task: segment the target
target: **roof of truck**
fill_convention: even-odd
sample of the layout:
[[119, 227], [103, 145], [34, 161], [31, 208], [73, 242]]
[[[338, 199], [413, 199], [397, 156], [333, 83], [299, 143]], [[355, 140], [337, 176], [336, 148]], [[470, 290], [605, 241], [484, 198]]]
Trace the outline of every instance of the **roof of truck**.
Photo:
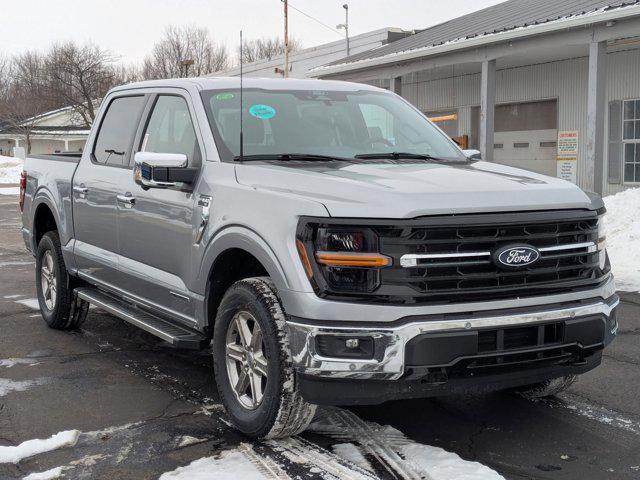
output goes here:
[[[271, 78], [243, 77], [243, 88], [260, 88], [272, 90], [348, 90], [352, 91], [361, 90], [380, 90], [379, 88], [365, 84], [331, 80], [309, 79], [295, 79], [291, 78], [285, 79]], [[232, 88], [236, 89], [240, 87], [240, 77], [198, 77], [196, 78], [187, 78], [152, 80], [133, 83], [117, 87], [113, 90], [123, 90], [154, 87], [158, 88], [165, 87], [172, 87], [191, 88], [195, 85], [199, 90], [222, 89]]]

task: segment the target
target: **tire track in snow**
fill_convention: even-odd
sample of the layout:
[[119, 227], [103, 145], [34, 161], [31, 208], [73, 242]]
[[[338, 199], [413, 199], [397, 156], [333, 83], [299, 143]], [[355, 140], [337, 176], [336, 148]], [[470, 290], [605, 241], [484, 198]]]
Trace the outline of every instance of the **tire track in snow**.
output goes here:
[[243, 443], [239, 445], [238, 449], [256, 468], [267, 480], [289, 480], [290, 478], [272, 458], [257, 454], [251, 445], [246, 443]]
[[282, 454], [286, 459], [293, 463], [310, 467], [310, 472], [319, 475], [327, 480], [333, 478], [337, 480], [376, 480], [379, 478], [372, 473], [352, 463], [347, 460], [332, 453], [315, 444], [300, 437], [291, 437], [291, 438], [280, 440], [272, 440], [265, 443], [277, 452]]
[[325, 408], [315, 422], [311, 424], [310, 428], [313, 432], [323, 434], [337, 439], [356, 443], [364, 456], [374, 460], [374, 464], [385, 473], [395, 479], [418, 480], [433, 480], [426, 472], [418, 472], [399, 455], [398, 451], [401, 447], [411, 443], [402, 433], [395, 430], [385, 429], [377, 424], [366, 422], [350, 411], [337, 408]]

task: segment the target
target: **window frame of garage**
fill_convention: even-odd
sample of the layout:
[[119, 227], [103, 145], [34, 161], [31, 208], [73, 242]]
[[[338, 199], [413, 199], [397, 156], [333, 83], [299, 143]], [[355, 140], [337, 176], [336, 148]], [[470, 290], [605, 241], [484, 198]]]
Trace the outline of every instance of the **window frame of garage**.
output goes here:
[[[623, 100], [621, 104], [621, 115], [622, 169], [623, 184], [640, 184], [640, 99], [636, 98]], [[631, 172], [631, 179], [628, 178], [628, 172]]]

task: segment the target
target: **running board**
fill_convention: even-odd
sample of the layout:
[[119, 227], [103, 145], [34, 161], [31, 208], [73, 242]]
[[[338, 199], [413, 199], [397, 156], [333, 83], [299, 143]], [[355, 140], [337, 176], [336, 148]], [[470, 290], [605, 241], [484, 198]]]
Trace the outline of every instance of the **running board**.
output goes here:
[[83, 287], [75, 290], [75, 294], [80, 298], [128, 322], [166, 341], [177, 348], [192, 349], [200, 350], [206, 347], [209, 341], [205, 336], [198, 332], [159, 317], [155, 316], [96, 289]]

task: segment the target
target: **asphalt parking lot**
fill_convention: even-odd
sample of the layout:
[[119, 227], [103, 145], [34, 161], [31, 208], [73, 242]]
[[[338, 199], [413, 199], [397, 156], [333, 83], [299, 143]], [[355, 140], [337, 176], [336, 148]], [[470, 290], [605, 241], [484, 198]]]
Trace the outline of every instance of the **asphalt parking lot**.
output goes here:
[[604, 356], [602, 367], [583, 376], [569, 392], [554, 400], [534, 402], [505, 393], [395, 402], [382, 406], [352, 409], [331, 417], [343, 433], [341, 440], [318, 429], [286, 442], [252, 443], [231, 429], [217, 400], [210, 354], [176, 351], [157, 339], [95, 308], [80, 331], [61, 332], [48, 329], [40, 317], [35, 296], [33, 259], [26, 254], [19, 232], [20, 224], [15, 197], [0, 195], [0, 446], [9, 446], [74, 428], [82, 432], [76, 445], [34, 456], [15, 464], [0, 464], [0, 479], [24, 478], [27, 474], [65, 465], [64, 478], [150, 479], [222, 450], [240, 445], [257, 462], [267, 478], [347, 478], [348, 462], [335, 453], [334, 445], [348, 440], [363, 446], [374, 470], [371, 478], [402, 478], [408, 475], [401, 465], [392, 465], [376, 452], [385, 448], [385, 441], [371, 425], [390, 425], [415, 442], [442, 448], [467, 460], [479, 461], [509, 479], [640, 479], [640, 294], [622, 294], [619, 336]]

